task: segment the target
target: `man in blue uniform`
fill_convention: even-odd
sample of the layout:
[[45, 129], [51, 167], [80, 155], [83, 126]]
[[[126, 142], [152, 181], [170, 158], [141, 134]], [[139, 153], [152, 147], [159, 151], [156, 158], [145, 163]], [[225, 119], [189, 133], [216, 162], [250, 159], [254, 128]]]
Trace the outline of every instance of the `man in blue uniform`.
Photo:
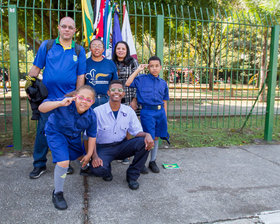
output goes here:
[[[59, 36], [53, 43], [50, 49], [48, 47], [49, 40], [44, 41], [41, 45], [38, 51], [28, 76], [26, 80], [32, 80], [39, 75], [40, 71], [44, 68], [43, 79], [43, 84], [47, 87], [48, 93], [47, 99], [53, 99], [61, 97], [81, 86], [84, 85], [84, 75], [86, 71], [86, 57], [84, 48], [80, 46], [80, 52], [77, 56], [75, 43], [72, 39], [76, 31], [74, 20], [69, 17], [65, 17], [60, 20], [60, 22], [58, 26]], [[33, 163], [34, 169], [29, 175], [31, 179], [39, 178], [46, 170], [46, 164], [47, 160], [46, 156], [48, 151], [48, 147], [45, 135], [44, 134], [44, 126], [51, 112], [43, 114], [41, 112], [38, 123], [33, 155], [34, 161]], [[26, 90], [31, 83], [26, 81]]]
[[[158, 148], [158, 137], [160, 137], [168, 140], [169, 136], [167, 129], [167, 102], [169, 99], [169, 93], [167, 83], [158, 76], [162, 68], [160, 58], [156, 56], [152, 56], [148, 61], [148, 65], [142, 63], [138, 68], [128, 79], [125, 86], [133, 87], [137, 89], [137, 101], [142, 107], [140, 114], [141, 123], [144, 131], [150, 133], [155, 141], [155, 147], [151, 151], [151, 158], [149, 163], [149, 167], [153, 173], [159, 173], [160, 171], [155, 161], [156, 159]], [[144, 74], [137, 76], [140, 72], [144, 70], [147, 66], [150, 72], [148, 75]]]
[[[125, 94], [123, 83], [119, 80], [113, 80], [110, 84], [108, 92], [109, 102], [95, 108], [94, 111], [96, 113], [97, 121], [96, 151], [93, 152], [92, 161], [90, 168], [91, 174], [101, 177], [106, 181], [111, 181], [113, 178], [111, 171], [111, 162], [114, 160], [121, 160], [125, 158], [135, 156], [132, 162], [129, 166], [126, 173], [126, 179], [130, 189], [135, 190], [139, 188], [138, 179], [140, 175], [140, 169], [144, 166], [148, 156], [149, 150], [153, 147], [154, 143], [150, 134], [142, 131], [141, 125], [134, 110], [130, 107], [120, 103]], [[127, 132], [134, 136], [134, 138], [127, 140], [126, 138]]]
[[96, 97], [94, 105], [92, 106], [93, 108], [108, 102], [108, 97], [107, 93], [109, 86], [110, 81], [118, 79], [117, 72], [117, 68], [114, 62], [103, 57], [103, 53], [105, 49], [103, 41], [99, 39], [93, 39], [90, 43], [91, 57], [86, 60], [86, 71], [85, 80], [86, 84], [91, 86], [96, 92]]

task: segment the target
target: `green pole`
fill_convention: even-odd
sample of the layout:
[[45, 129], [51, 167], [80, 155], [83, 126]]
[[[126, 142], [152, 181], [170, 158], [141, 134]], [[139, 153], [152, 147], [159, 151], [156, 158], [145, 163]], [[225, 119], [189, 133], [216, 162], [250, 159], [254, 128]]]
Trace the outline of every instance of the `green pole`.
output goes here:
[[9, 27], [9, 37], [10, 43], [9, 41], [10, 49], [10, 69], [12, 96], [12, 108], [13, 130], [13, 140], [14, 150], [20, 151], [22, 148], [21, 123], [20, 108], [19, 75], [18, 52], [18, 35], [17, 22], [18, 24], [17, 17], [17, 10], [16, 5], [9, 5], [8, 11]]
[[264, 138], [267, 142], [272, 140], [273, 126], [274, 111], [275, 93], [276, 86], [277, 72], [278, 51], [279, 43], [279, 25], [276, 25], [272, 27], [271, 41], [270, 52], [270, 60], [269, 65], [268, 82], [267, 101], [266, 114], [265, 123]]
[[[164, 16], [162, 15], [157, 15], [157, 19], [156, 36], [156, 54], [161, 60], [163, 66], [163, 54], [164, 40], [163, 42], [164, 34]], [[161, 70], [160, 75], [161, 78], [163, 78], [163, 70]]]
[[[156, 55], [161, 59], [161, 63], [163, 66], [163, 54], [164, 40], [163, 42], [164, 34], [164, 16], [162, 15], [157, 15], [157, 19], [156, 36]], [[159, 75], [162, 79], [163, 77], [163, 69], [162, 69]], [[162, 144], [162, 142], [160, 138], [159, 140], [159, 146], [163, 145]]]

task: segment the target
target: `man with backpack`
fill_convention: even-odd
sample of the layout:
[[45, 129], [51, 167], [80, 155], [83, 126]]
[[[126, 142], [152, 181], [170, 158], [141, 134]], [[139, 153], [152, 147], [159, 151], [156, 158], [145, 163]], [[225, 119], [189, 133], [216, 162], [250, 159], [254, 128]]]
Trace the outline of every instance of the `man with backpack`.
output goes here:
[[[48, 92], [47, 99], [54, 99], [59, 98], [81, 86], [84, 85], [86, 68], [86, 57], [84, 48], [73, 41], [73, 37], [76, 31], [75, 22], [71, 17], [65, 17], [60, 20], [58, 27], [59, 35], [56, 40], [47, 40], [42, 43], [38, 51], [32, 66], [28, 75], [26, 78], [26, 82], [25, 89], [28, 89], [37, 78], [42, 68], [44, 68], [42, 83], [46, 86]], [[34, 168], [29, 176], [32, 180], [38, 178], [46, 171], [46, 167], [48, 147], [44, 131], [45, 124], [49, 117], [50, 113], [40, 113], [38, 123], [33, 155], [34, 162], [33, 163]], [[70, 167], [68, 174], [73, 173], [73, 169]]]

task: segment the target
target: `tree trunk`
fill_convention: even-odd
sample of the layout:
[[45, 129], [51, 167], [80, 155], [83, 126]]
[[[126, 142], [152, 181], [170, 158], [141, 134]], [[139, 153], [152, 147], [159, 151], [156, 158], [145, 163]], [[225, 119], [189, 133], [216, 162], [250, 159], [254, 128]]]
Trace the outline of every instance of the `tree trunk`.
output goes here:
[[209, 90], [213, 91], [214, 89], [213, 80], [213, 76], [214, 72], [210, 69], [209, 76]]
[[[265, 81], [265, 79], [267, 76], [267, 67], [266, 63], [267, 57], [267, 34], [268, 30], [267, 28], [264, 32], [264, 42], [262, 52], [261, 66], [260, 71], [260, 79], [259, 90], [261, 89]], [[263, 102], [265, 101], [265, 87], [264, 89], [260, 96], [260, 101]]]

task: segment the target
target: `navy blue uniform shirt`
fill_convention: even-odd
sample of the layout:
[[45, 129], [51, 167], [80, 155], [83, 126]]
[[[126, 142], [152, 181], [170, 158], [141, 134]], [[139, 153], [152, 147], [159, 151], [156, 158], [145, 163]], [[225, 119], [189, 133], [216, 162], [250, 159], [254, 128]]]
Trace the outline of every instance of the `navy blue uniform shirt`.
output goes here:
[[[59, 107], [53, 110], [53, 112], [49, 117], [45, 127], [45, 130], [54, 130], [59, 132], [69, 137], [70, 137], [74, 138], [80, 136], [82, 131], [86, 130], [88, 136], [91, 137], [96, 138], [97, 126], [96, 116], [94, 112], [91, 108], [82, 114], [78, 113], [76, 108], [75, 101], [73, 101], [69, 106], [65, 107]], [[60, 101], [64, 99], [62, 98], [58, 98], [60, 99], [48, 100], [43, 101]]]
[[137, 101], [139, 104], [150, 105], [162, 105], [164, 100], [169, 100], [169, 93], [168, 89], [167, 84], [164, 80], [159, 77], [156, 77], [151, 74], [145, 75], [147, 74], [139, 74], [133, 81], [130, 86], [131, 87], [137, 88]]

